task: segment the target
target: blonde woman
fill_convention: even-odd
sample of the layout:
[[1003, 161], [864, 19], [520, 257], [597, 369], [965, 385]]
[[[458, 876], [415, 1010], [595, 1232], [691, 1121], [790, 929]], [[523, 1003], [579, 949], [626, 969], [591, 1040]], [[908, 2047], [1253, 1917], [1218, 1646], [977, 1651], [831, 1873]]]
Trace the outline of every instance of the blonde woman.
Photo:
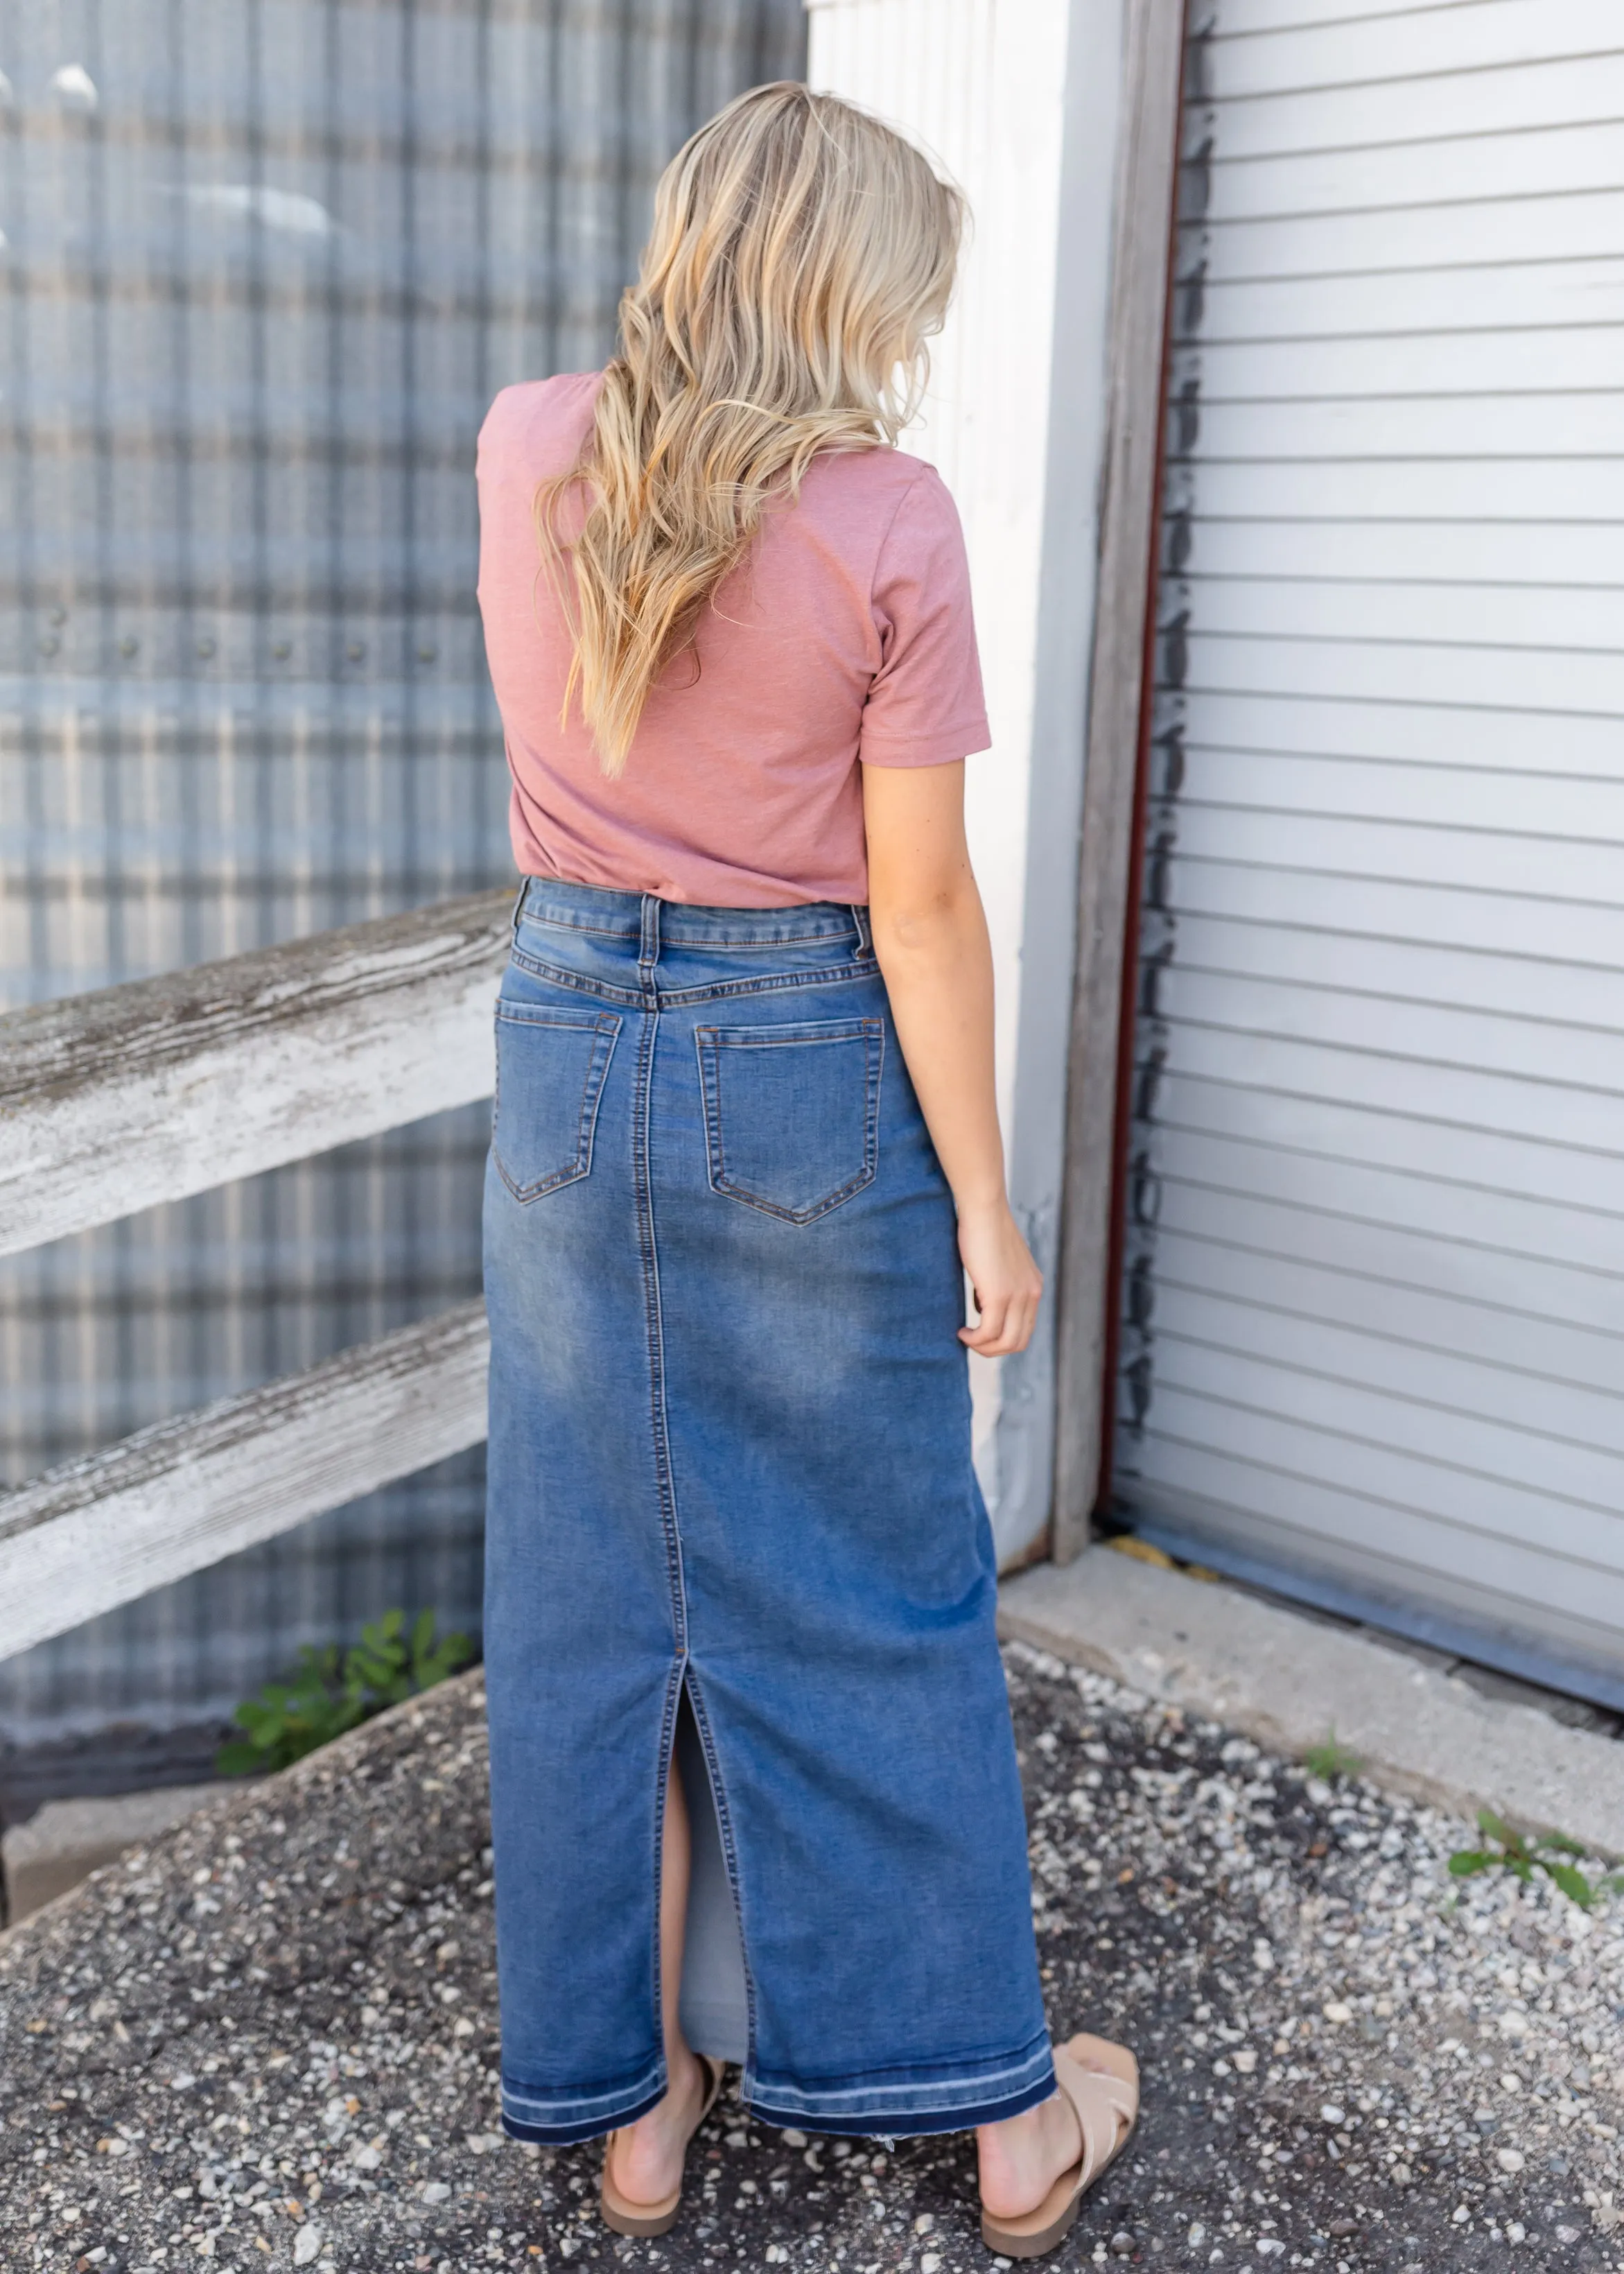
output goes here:
[[492, 1356], [486, 1642], [507, 2127], [529, 2142], [606, 2139], [602, 2209], [619, 2233], [662, 2233], [678, 2216], [684, 2151], [733, 2057], [761, 2122], [872, 2135], [975, 2128], [987, 2241], [1010, 2255], [1050, 2248], [1134, 2122], [1132, 2056], [1091, 2037], [1051, 2049], [1035, 1958], [1020, 1790], [994, 1624], [993, 1544], [972, 1465], [966, 1352], [1015, 1353], [1031, 1336], [1041, 1279], [1008, 1204], [995, 1104], [989, 945], [962, 830], [963, 764], [988, 743], [959, 523], [935, 471], [898, 448], [953, 282], [962, 202], [910, 145], [853, 106], [784, 83], [743, 95], [692, 139], [659, 184], [653, 230], [607, 371], [507, 389], [480, 436], [481, 609], [512, 772], [512, 837], [523, 882], [497, 1019], [498, 1087], [485, 1221]]

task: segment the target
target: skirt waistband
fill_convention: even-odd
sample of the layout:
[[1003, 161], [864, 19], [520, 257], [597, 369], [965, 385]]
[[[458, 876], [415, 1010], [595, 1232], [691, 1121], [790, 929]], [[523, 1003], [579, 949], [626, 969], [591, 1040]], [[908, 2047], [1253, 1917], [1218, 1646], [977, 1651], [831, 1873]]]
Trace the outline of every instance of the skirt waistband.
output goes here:
[[525, 921], [637, 945], [640, 960], [653, 960], [661, 945], [748, 950], [817, 943], [855, 942], [865, 953], [872, 944], [867, 907], [861, 904], [816, 902], [765, 909], [711, 907], [666, 900], [655, 894], [613, 890], [563, 880], [531, 877], [523, 879], [515, 899], [511, 925], [515, 941]]

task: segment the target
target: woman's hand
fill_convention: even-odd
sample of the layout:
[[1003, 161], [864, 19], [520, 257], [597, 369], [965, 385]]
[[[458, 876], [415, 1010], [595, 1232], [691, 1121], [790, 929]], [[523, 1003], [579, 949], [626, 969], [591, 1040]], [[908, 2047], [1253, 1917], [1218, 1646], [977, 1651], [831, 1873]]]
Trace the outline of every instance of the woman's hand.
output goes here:
[[973, 1286], [979, 1318], [976, 1326], [961, 1329], [959, 1337], [969, 1349], [989, 1358], [1020, 1352], [1030, 1341], [1042, 1291], [1042, 1278], [1007, 1202], [1002, 1198], [988, 1205], [959, 1211], [959, 1246], [960, 1257]]

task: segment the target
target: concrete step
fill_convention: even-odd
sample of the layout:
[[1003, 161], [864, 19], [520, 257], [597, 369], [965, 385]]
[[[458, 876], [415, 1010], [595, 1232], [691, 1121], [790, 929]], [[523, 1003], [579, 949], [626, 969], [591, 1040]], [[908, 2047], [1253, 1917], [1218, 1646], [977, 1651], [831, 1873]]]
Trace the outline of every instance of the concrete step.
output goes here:
[[1277, 1752], [1300, 1758], [1333, 1733], [1377, 1784], [1469, 1817], [1484, 1805], [1525, 1826], [1563, 1831], [1604, 1857], [1624, 1853], [1624, 1741], [1565, 1725], [1545, 1710], [1505, 1699], [1360, 1631], [1342, 1630], [1222, 1584], [1149, 1564], [1098, 1546], [1066, 1566], [1038, 1564], [1000, 1587], [1000, 1630], [1201, 1717], [1220, 1722]]
[[107, 1797], [79, 1797], [47, 1802], [26, 1822], [6, 1830], [0, 1842], [5, 1894], [5, 1924], [11, 1927], [84, 1879], [96, 1868], [115, 1859], [124, 1849], [147, 1839], [241, 1789], [240, 1782], [219, 1782], [171, 1787]]

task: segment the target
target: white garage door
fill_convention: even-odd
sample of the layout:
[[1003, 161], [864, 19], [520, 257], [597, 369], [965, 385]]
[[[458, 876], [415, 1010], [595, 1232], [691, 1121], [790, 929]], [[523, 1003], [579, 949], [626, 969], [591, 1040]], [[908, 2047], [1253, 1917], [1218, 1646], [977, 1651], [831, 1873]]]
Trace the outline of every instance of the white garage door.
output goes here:
[[1202, 0], [1188, 84], [1127, 1237], [1116, 1483], [1119, 1502], [1154, 1539], [1624, 1706], [1624, 8], [1620, 0]]

